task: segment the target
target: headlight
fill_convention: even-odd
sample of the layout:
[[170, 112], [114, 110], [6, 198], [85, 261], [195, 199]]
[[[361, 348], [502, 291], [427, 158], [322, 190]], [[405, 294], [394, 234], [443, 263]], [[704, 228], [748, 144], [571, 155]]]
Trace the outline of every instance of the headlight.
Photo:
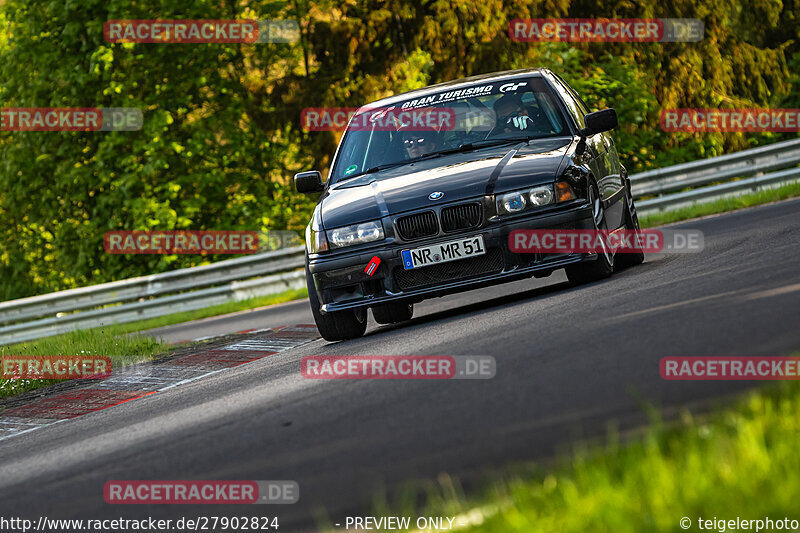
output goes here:
[[512, 214], [521, 212], [527, 208], [543, 206], [553, 203], [554, 199], [553, 187], [550, 185], [545, 186], [539, 186], [534, 188], [507, 193], [498, 196], [496, 202], [498, 215]]
[[328, 242], [324, 231], [312, 229], [312, 221], [306, 228], [305, 235], [306, 245], [308, 253], [313, 254], [328, 250]]
[[382, 225], [380, 221], [372, 221], [364, 223], [332, 229], [327, 232], [328, 239], [332, 248], [336, 248], [349, 246], [371, 242], [384, 239], [384, 233]]
[[497, 200], [497, 210], [499, 214], [507, 214], [520, 212], [527, 206], [525, 190], [519, 192], [509, 193], [501, 195]]
[[554, 198], [552, 186], [536, 187], [530, 191], [529, 196], [531, 203], [536, 206], [541, 206], [546, 205], [552, 203]]

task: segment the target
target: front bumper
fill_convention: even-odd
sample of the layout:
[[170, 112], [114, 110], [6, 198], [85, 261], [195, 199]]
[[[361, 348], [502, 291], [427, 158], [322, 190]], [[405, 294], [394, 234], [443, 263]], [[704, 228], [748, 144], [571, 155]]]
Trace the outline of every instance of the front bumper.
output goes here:
[[[581, 204], [563, 211], [531, 215], [510, 220], [498, 220], [476, 229], [409, 243], [382, 243], [366, 248], [362, 247], [347, 254], [338, 253], [335, 257], [311, 256], [308, 267], [314, 281], [323, 313], [374, 306], [379, 304], [403, 301], [412, 302], [525, 278], [537, 275], [544, 276], [556, 269], [582, 261], [597, 259], [595, 254], [522, 254], [511, 252], [508, 245], [509, 234], [515, 230], [548, 229], [593, 229], [591, 205]], [[477, 235], [483, 235], [486, 255], [405, 271], [401, 257], [402, 250], [418, 248], [441, 242], [446, 242]], [[375, 255], [382, 261], [372, 277], [364, 272], [366, 266]]]

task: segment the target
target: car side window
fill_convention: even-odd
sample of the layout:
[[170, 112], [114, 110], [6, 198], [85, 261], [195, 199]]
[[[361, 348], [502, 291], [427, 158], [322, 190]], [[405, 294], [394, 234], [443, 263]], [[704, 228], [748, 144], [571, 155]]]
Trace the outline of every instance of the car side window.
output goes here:
[[574, 97], [577, 102], [584, 113], [584, 115], [589, 113], [591, 112], [588, 107], [579, 95], [575, 91], [570, 88], [570, 90]]
[[569, 113], [571, 114], [580, 128], [585, 128], [585, 121], [584, 117], [586, 113], [582, 107], [578, 102], [572, 92], [560, 78], [555, 77], [554, 84], [557, 91], [564, 101]]
[[582, 111], [584, 115], [590, 113], [590, 111], [588, 107], [577, 92], [564, 81], [563, 79], [559, 78], [559, 80], [562, 84], [572, 96], [578, 106]]

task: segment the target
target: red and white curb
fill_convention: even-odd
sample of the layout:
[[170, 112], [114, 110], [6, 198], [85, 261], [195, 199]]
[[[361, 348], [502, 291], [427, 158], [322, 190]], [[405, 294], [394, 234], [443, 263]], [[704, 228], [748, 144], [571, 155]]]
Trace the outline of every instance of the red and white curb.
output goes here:
[[240, 339], [223, 338], [223, 340], [168, 357], [129, 366], [113, 371], [110, 377], [100, 380], [87, 380], [69, 382], [67, 391], [54, 392], [50, 395], [36, 396], [28, 393], [0, 402], [0, 441], [50, 425], [177, 387], [241, 365], [297, 347], [321, 338], [314, 325], [296, 325], [265, 330], [251, 330]]

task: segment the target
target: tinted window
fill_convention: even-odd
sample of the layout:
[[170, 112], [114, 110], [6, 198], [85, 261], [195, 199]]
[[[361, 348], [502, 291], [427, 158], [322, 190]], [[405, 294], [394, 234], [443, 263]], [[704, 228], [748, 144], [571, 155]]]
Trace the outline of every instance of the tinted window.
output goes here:
[[[427, 154], [458, 147], [465, 143], [482, 140], [524, 135], [536, 138], [545, 138], [570, 134], [567, 123], [548, 84], [540, 77], [499, 81], [446, 90], [423, 97], [401, 101], [385, 107], [368, 106], [359, 110], [350, 122], [331, 174], [333, 182], [358, 175], [375, 166], [405, 162]], [[414, 121], [414, 113], [429, 113], [433, 109], [433, 127], [419, 128]]]

